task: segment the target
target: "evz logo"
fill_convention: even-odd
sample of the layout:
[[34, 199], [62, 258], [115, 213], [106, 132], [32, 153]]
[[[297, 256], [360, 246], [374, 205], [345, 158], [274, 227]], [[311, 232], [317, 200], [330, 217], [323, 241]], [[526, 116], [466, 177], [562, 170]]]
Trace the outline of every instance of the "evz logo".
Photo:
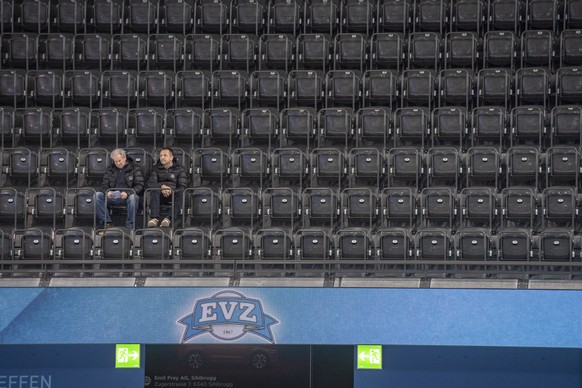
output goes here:
[[275, 342], [271, 329], [271, 325], [277, 324], [278, 320], [264, 313], [261, 301], [257, 299], [246, 298], [243, 294], [232, 291], [221, 291], [208, 298], [196, 300], [192, 314], [183, 317], [177, 322], [186, 326], [181, 341], [183, 343], [198, 335], [208, 333], [221, 340], [231, 341], [240, 338], [248, 333], [252, 333], [273, 343]]

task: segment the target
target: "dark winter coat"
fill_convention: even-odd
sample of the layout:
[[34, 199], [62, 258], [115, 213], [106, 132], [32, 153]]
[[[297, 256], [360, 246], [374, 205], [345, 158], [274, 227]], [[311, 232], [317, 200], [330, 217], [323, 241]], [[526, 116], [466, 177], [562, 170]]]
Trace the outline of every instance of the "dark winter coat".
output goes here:
[[186, 170], [181, 166], [179, 164], [176, 158], [174, 156], [172, 165], [168, 170], [163, 166], [159, 160], [155, 164], [153, 167], [152, 172], [147, 184], [147, 188], [159, 188], [163, 185], [167, 185], [174, 190], [183, 191], [188, 187], [188, 176]]
[[[104, 193], [108, 190], [115, 187], [117, 175], [121, 172], [123, 172], [128, 186], [138, 195], [142, 194], [144, 187], [144, 177], [140, 166], [134, 163], [132, 157], [126, 156], [126, 164], [122, 170], [120, 170], [113, 164], [109, 166], [104, 175], [102, 184], [99, 190]], [[129, 190], [128, 194], [134, 193]]]

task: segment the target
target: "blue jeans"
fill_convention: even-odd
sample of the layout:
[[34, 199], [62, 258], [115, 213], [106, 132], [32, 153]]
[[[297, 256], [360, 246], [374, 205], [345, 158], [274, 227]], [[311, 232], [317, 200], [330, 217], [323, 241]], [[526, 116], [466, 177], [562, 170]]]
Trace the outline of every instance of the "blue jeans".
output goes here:
[[[114, 199], [107, 199], [107, 206], [127, 206], [127, 212], [126, 227], [133, 228], [139, 203], [139, 196], [135, 194], [131, 194], [125, 199], [118, 198]], [[102, 224], [112, 222], [109, 212], [105, 207], [105, 194], [102, 192], [97, 192], [95, 196], [97, 217]]]

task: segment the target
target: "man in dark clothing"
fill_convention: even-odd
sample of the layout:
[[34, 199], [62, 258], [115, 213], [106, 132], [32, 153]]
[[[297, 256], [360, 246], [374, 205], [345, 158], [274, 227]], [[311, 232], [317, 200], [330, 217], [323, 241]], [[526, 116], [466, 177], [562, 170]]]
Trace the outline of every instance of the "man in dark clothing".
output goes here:
[[[182, 209], [182, 203], [183, 193], [188, 185], [188, 176], [185, 169], [179, 164], [173, 153], [172, 148], [165, 147], [160, 150], [159, 159], [154, 166], [147, 186], [150, 191], [149, 197], [150, 213], [150, 219], [148, 223], [148, 227], [156, 227], [159, 225], [163, 227], [169, 227], [172, 221], [177, 219]], [[160, 204], [173, 204], [173, 214], [169, 209], [160, 223]]]
[[136, 213], [139, 205], [139, 195], [143, 192], [144, 186], [144, 179], [143, 174], [139, 165], [135, 164], [131, 158], [126, 156], [126, 152], [119, 148], [112, 151], [110, 155], [114, 165], [109, 166], [104, 175], [102, 184], [95, 196], [97, 216], [102, 226], [113, 226], [109, 212], [106, 208], [105, 203], [107, 197], [107, 206], [127, 205], [127, 210], [126, 227], [134, 229]]

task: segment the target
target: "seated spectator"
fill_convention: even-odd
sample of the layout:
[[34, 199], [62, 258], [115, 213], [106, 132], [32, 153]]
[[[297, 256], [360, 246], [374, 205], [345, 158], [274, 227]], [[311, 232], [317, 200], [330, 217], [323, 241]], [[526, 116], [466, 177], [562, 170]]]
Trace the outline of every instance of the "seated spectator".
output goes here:
[[[188, 185], [188, 177], [186, 171], [178, 162], [173, 153], [172, 149], [168, 147], [161, 148], [158, 160], [153, 167], [151, 175], [147, 185], [148, 189], [152, 189], [149, 194], [150, 218], [148, 223], [148, 227], [157, 227], [158, 225], [164, 227], [170, 227], [173, 220], [177, 219], [182, 209], [182, 203], [183, 193]], [[160, 223], [161, 216], [160, 209], [163, 204], [168, 205], [162, 220]], [[173, 207], [173, 215], [171, 210]]]
[[140, 166], [134, 163], [130, 156], [129, 158], [123, 149], [119, 148], [113, 150], [110, 155], [114, 165], [109, 166], [104, 175], [102, 184], [99, 191], [95, 194], [97, 216], [102, 227], [112, 227], [113, 225], [108, 209], [111, 206], [127, 206], [127, 216], [125, 226], [129, 228], [134, 228], [136, 215], [139, 204], [139, 195], [143, 192], [144, 186], [144, 178]]

